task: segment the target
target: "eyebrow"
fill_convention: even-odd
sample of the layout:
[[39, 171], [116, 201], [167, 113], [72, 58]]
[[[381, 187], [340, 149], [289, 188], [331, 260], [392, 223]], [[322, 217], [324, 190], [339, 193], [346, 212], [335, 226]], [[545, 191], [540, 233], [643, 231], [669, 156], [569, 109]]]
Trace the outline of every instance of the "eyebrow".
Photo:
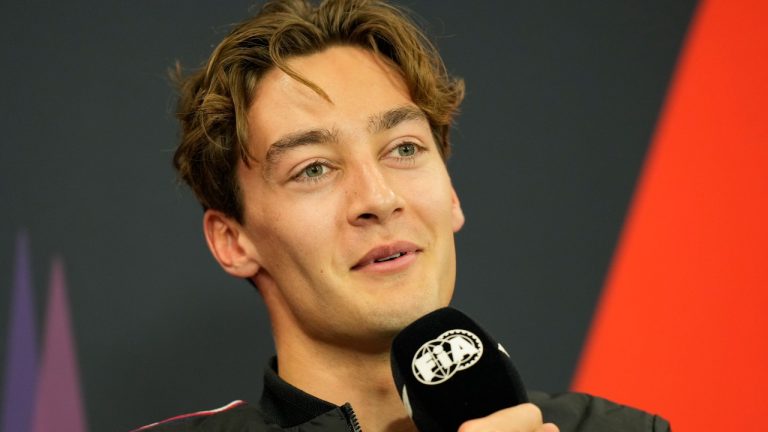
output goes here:
[[369, 118], [368, 127], [370, 133], [376, 133], [393, 128], [403, 122], [413, 120], [427, 120], [426, 115], [418, 108], [414, 106], [406, 105], [373, 115]]
[[308, 145], [325, 144], [336, 141], [338, 137], [338, 132], [326, 129], [316, 129], [292, 133], [282, 137], [271, 145], [268, 150], [266, 156], [266, 161], [268, 166], [273, 165], [279, 160], [280, 156], [290, 149], [301, 146]]
[[[282, 137], [269, 146], [266, 156], [266, 167], [265, 171], [267, 178], [271, 175], [272, 168], [277, 164], [281, 156], [291, 149], [302, 146], [328, 144], [338, 141], [338, 131], [326, 129], [312, 129], [289, 134]], [[370, 115], [368, 122], [368, 131], [373, 134], [393, 128], [406, 121], [415, 120], [427, 120], [426, 116], [418, 107], [406, 105], [383, 112]]]

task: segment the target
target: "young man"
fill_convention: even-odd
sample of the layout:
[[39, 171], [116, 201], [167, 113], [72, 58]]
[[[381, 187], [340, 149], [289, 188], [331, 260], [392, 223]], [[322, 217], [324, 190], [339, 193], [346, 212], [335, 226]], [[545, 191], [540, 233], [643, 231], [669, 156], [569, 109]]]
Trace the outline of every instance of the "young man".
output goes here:
[[[179, 113], [183, 133], [174, 161], [181, 177], [192, 187], [205, 210], [204, 232], [212, 254], [227, 273], [251, 281], [260, 291], [271, 319], [277, 357], [266, 374], [263, 399], [256, 405], [236, 404], [218, 412], [185, 417], [148, 427], [152, 430], [255, 431], [288, 429], [315, 430], [416, 431], [394, 387], [388, 359], [392, 338], [410, 322], [449, 303], [455, 283], [455, 235], [465, 220], [445, 166], [450, 124], [463, 95], [463, 82], [448, 75], [438, 54], [415, 26], [396, 8], [378, 1], [354, 0], [327, 1], [316, 7], [299, 0], [267, 3], [257, 15], [238, 26], [215, 49], [206, 67], [182, 80]], [[564, 428], [632, 426], [636, 430], [648, 430], [663, 423], [642, 413], [583, 396], [538, 397], [547, 420], [556, 419]], [[543, 422], [540, 407], [525, 403], [464, 424], [461, 432], [501, 431], [558, 431], [557, 425]]]

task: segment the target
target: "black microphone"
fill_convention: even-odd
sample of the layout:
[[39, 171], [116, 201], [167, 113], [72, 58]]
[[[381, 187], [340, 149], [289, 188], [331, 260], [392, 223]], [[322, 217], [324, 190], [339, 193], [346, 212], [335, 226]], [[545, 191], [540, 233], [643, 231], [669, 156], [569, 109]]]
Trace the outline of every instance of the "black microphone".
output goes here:
[[502, 409], [529, 402], [521, 379], [504, 348], [471, 319], [458, 310], [446, 307], [423, 316], [405, 328], [394, 338], [391, 353], [391, 363], [395, 383], [408, 412], [420, 432], [456, 432], [464, 421], [485, 416]]

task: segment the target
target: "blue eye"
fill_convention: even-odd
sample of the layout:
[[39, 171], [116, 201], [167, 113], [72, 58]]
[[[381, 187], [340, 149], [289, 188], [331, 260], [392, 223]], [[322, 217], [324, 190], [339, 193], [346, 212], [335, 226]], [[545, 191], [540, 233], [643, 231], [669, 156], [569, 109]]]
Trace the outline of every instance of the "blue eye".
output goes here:
[[292, 181], [303, 183], [312, 182], [319, 182], [324, 181], [327, 177], [333, 173], [333, 168], [326, 162], [322, 160], [316, 160], [303, 168], [296, 174], [292, 177]]
[[315, 163], [305, 168], [302, 172], [306, 177], [313, 178], [318, 177], [324, 174], [327, 168], [323, 165], [318, 163]]
[[398, 156], [403, 157], [410, 157], [416, 154], [417, 148], [415, 144], [411, 143], [403, 143], [397, 147]]

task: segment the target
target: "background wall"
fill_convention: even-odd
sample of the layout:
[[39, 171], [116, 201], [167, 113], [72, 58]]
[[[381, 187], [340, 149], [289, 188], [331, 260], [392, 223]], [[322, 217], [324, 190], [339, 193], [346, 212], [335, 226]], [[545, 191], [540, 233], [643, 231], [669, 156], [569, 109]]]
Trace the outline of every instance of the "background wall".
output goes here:
[[[35, 377], [73, 373], [70, 392], [82, 391], [83, 422], [89, 430], [125, 430], [179, 413], [218, 406], [234, 399], [258, 400], [262, 368], [273, 351], [265, 311], [257, 294], [246, 283], [228, 278], [209, 256], [201, 234], [201, 212], [188, 190], [175, 184], [170, 159], [175, 144], [174, 99], [165, 71], [177, 59], [187, 66], [199, 65], [232, 24], [247, 14], [250, 2], [132, 2], [124, 4], [82, 1], [0, 4], [0, 24], [3, 94], [0, 104], [0, 203], [0, 364], [3, 368], [5, 426], [23, 400], [10, 390], [25, 387], [14, 352], [40, 358], [40, 372], [28, 372], [27, 388]], [[473, 315], [507, 346], [529, 387], [553, 391], [568, 389], [694, 7], [694, 1], [633, 0], [629, 1], [472, 2], [415, 0], [406, 2], [436, 41], [450, 70], [467, 80], [468, 92], [453, 137], [455, 152], [449, 166], [468, 221], [458, 236], [459, 274], [454, 305]], [[57, 372], [55, 354], [66, 355], [67, 332], [55, 337], [64, 344], [55, 349], [47, 325], [55, 315], [64, 328], [71, 317], [73, 367]], [[15, 334], [36, 340], [24, 349]], [[24, 277], [24, 256], [29, 256], [29, 282]], [[18, 292], [29, 292], [29, 305], [19, 300]], [[56, 310], [52, 298], [69, 299]], [[60, 277], [51, 269], [60, 261]]]

